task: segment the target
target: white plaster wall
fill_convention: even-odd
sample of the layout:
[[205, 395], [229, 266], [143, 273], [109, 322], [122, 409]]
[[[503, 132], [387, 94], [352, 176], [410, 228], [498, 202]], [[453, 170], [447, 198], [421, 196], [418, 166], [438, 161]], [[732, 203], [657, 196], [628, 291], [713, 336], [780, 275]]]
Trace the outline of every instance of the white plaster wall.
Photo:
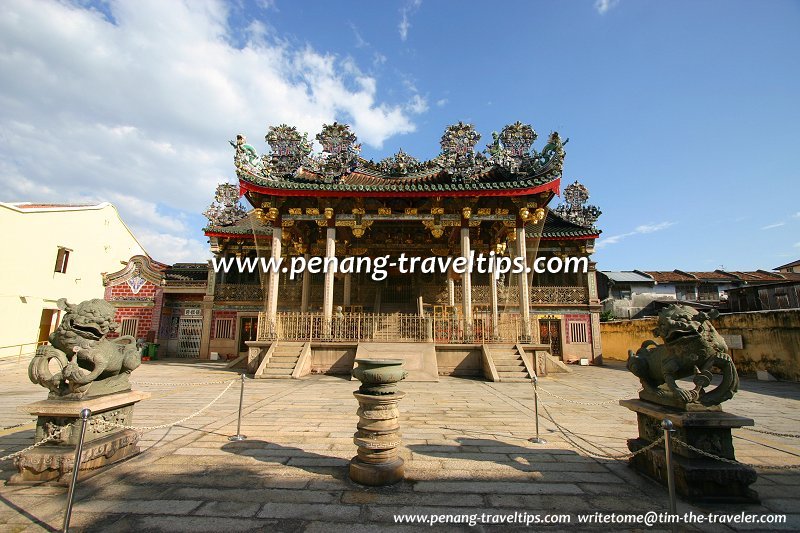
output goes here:
[[[87, 299], [103, 297], [102, 273], [117, 271], [132, 255], [147, 254], [122, 221], [113, 205], [105, 203], [88, 208], [56, 209], [41, 211], [21, 211], [6, 204], [0, 204], [0, 226], [4, 231], [4, 245], [0, 258], [0, 346], [36, 342], [42, 309], [57, 309], [56, 301], [63, 297], [74, 303]], [[71, 249], [66, 273], [53, 272], [59, 246]], [[13, 349], [0, 349], [0, 357], [17, 355], [19, 348]], [[26, 346], [27, 351], [34, 349]]]

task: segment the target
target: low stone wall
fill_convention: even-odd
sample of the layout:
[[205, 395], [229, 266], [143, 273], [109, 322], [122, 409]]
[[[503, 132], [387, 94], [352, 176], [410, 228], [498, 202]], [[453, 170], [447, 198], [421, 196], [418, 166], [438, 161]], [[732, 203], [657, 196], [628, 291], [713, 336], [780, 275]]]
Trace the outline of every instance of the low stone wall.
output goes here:
[[[725, 314], [714, 320], [713, 324], [721, 335], [742, 335], [743, 349], [732, 350], [733, 357], [740, 374], [751, 374], [758, 370], [766, 370], [776, 377], [785, 380], [800, 381], [800, 310], [766, 311]], [[656, 325], [657, 318], [648, 318], [628, 321], [616, 321], [601, 323], [601, 335], [604, 358], [612, 360], [626, 360], [628, 350], [637, 350], [643, 341], [654, 338], [652, 331]]]

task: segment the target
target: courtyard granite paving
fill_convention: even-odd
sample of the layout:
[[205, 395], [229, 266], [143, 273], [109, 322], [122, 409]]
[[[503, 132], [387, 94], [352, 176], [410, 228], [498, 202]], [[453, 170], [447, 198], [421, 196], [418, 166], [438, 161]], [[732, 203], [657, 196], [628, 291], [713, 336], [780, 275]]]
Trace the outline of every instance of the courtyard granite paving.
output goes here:
[[[443, 377], [439, 383], [401, 383], [407, 394], [400, 404], [406, 479], [394, 487], [366, 488], [349, 482], [346, 464], [355, 453], [356, 402], [352, 395], [359, 383], [332, 376], [311, 376], [302, 380], [246, 380], [242, 431], [248, 440], [233, 443], [227, 438], [236, 432], [238, 383], [204, 413], [176, 426], [143, 433], [140, 455], [79, 483], [72, 521], [72, 531], [372, 531], [379, 530], [415, 531], [431, 527], [394, 524], [397, 514], [555, 513], [572, 515], [572, 524], [546, 527], [548, 531], [578, 531], [577, 513], [667, 512], [667, 490], [629, 469], [625, 461], [593, 459], [567, 443], [548, 420], [540, 420], [545, 444], [530, 444], [534, 429], [532, 386], [524, 383], [488, 383], [481, 380]], [[137, 405], [133, 423], [140, 427], [172, 422], [198, 411], [228, 385], [156, 386], [145, 382], [192, 383], [236, 378], [222, 363], [145, 362], [134, 374], [138, 389], [152, 392], [152, 398]], [[559, 423], [587, 439], [586, 446], [612, 455], [627, 452], [626, 439], [637, 435], [635, 414], [615, 404], [590, 406], [571, 403], [543, 393], [541, 397]], [[679, 501], [679, 512], [787, 514], [788, 523], [777, 526], [697, 526], [696, 531], [800, 529], [800, 470], [774, 471], [760, 469], [755, 487], [762, 499], [761, 505], [690, 505]], [[724, 405], [727, 411], [753, 417], [759, 430], [800, 433], [800, 384], [743, 380], [740, 393]], [[67, 490], [49, 486], [1, 486], [0, 491], [0, 527], [4, 531], [50, 531], [60, 529]], [[601, 367], [575, 367], [573, 372], [540, 379], [542, 389], [573, 401], [594, 402], [635, 396], [638, 381], [617, 362]], [[47, 391], [27, 381], [26, 365], [0, 361], [0, 428], [31, 421], [17, 406], [44, 398]], [[800, 447], [796, 439], [735, 430], [736, 458], [747, 463], [772, 465], [800, 463]], [[0, 456], [33, 443], [33, 423], [0, 431]], [[609, 531], [667, 531], [668, 526], [602, 526]], [[435, 530], [472, 531], [498, 530], [497, 526], [448, 525]], [[0, 477], [6, 481], [14, 471], [10, 461], [0, 462]]]

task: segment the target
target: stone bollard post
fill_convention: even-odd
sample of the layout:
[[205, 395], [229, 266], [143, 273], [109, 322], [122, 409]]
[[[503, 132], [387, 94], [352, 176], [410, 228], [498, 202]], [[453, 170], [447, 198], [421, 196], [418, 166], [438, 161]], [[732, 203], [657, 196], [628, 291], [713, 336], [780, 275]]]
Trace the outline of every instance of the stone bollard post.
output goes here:
[[406, 377], [407, 373], [402, 370], [402, 360], [357, 359], [358, 367], [353, 371], [353, 375], [362, 382], [361, 388], [353, 393], [359, 403], [357, 431], [354, 435], [354, 443], [358, 446], [357, 455], [350, 461], [349, 472], [351, 480], [364, 485], [381, 486], [393, 484], [401, 480], [404, 474], [403, 459], [399, 457], [397, 448], [403, 443], [399, 431], [399, 416], [398, 403], [406, 394], [396, 390], [396, 383]]

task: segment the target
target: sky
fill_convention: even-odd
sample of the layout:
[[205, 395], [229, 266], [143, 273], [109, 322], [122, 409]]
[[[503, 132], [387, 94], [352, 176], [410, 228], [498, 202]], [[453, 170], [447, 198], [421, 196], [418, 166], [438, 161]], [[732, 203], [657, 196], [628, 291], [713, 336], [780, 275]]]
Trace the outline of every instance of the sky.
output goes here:
[[218, 183], [236, 181], [229, 141], [241, 132], [263, 154], [267, 127], [287, 122], [314, 137], [324, 123], [347, 122], [363, 145], [363, 157], [379, 160], [401, 149], [422, 160], [437, 156], [444, 127], [463, 119], [482, 133], [481, 149], [506, 123], [530, 123], [540, 136], [534, 146], [540, 150], [553, 129], [569, 138], [562, 187], [579, 179], [603, 213], [596, 224], [602, 231], [594, 257], [600, 270], [767, 270], [800, 258], [800, 1], [713, 1], [597, 0], [497, 2], [426, 0], [326, 2], [178, 0], [90, 1], [2, 0], [0, 18], [0, 201], [67, 202], [112, 201], [152, 258], [163, 262], [202, 261], [209, 256], [203, 216]]

